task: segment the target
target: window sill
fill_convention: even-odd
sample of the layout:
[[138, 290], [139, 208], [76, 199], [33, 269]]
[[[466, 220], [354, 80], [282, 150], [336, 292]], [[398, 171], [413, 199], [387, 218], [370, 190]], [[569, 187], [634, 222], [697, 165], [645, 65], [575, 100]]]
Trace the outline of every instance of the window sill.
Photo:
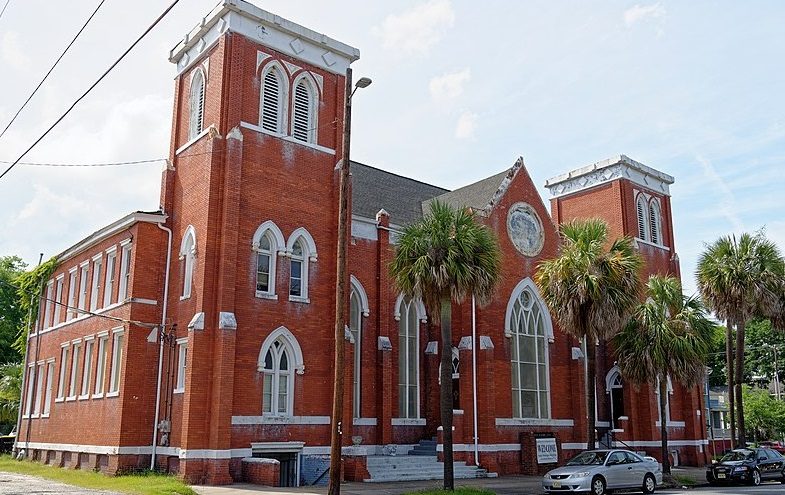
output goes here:
[[58, 397], [60, 398], [56, 398], [54, 402], [56, 403], [60, 403], [64, 402], [64, 398], [62, 397]]
[[310, 299], [306, 297], [296, 296], [289, 295], [289, 301], [292, 302], [303, 303], [308, 304], [310, 303]]
[[82, 395], [78, 396], [78, 400], [82, 401], [90, 398], [90, 395], [88, 394], [84, 395]]
[[184, 388], [177, 388], [179, 389], [174, 389], [173, 392], [175, 394], [184, 394], [185, 390]]
[[255, 295], [257, 298], [269, 300], [278, 300], [278, 296], [277, 294], [259, 291], [256, 291]]
[[76, 400], [76, 396], [68, 396], [70, 397], [66, 397], [65, 401], [68, 402], [74, 401]]
[[561, 427], [574, 427], [574, 420], [570, 419], [559, 419], [537, 418], [497, 418], [495, 421], [496, 426], [538, 426]]
[[391, 418], [391, 426], [425, 426], [427, 423], [425, 418]]
[[94, 399], [98, 399], [103, 398], [104, 394], [103, 393], [99, 393], [97, 394], [93, 394], [92, 397]]
[[670, 251], [670, 248], [662, 244], [658, 244], [638, 237], [635, 237], [635, 241], [639, 242], [637, 243], [642, 243], [646, 245], [658, 248], [666, 251]]
[[119, 391], [113, 391], [115, 392], [110, 392], [106, 394], [107, 399], [108, 398], [117, 397], [119, 396]]
[[319, 151], [329, 154], [334, 155], [336, 154], [336, 150], [313, 143], [298, 140], [291, 136], [285, 134], [269, 131], [260, 126], [246, 122], [241, 121], [240, 126], [244, 128], [275, 137], [279, 138], [285, 141], [301, 145]]
[[214, 124], [211, 125], [204, 129], [199, 133], [188, 141], [183, 145], [175, 151], [175, 156], [177, 156], [210, 132], [210, 129], [214, 129], [217, 131]]
[[179, 300], [182, 301], [190, 299], [190, 295], [191, 294], [187, 295], [180, 296]]
[[[668, 421], [666, 425], [666, 427], [680, 428], [685, 428], [687, 424], [683, 421]], [[661, 420], [660, 422], [659, 420], [655, 422], [655, 426], [657, 427], [661, 427]]]
[[50, 414], [46, 413], [48, 414], [43, 414], [39, 417], [42, 419], [48, 419], [50, 416]]

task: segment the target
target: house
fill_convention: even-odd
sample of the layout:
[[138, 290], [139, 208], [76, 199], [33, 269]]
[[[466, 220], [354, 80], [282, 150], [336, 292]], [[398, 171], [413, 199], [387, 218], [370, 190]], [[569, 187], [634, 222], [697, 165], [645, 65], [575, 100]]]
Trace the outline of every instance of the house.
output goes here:
[[[328, 465], [333, 369], [333, 342], [337, 200], [346, 68], [359, 57], [359, 50], [239, 0], [224, 0], [168, 54], [176, 70], [171, 156], [162, 178], [160, 211], [132, 213], [65, 250], [46, 289], [36, 331], [30, 334], [22, 423], [16, 448], [45, 463], [114, 472], [156, 466], [195, 483], [221, 484], [247, 478], [283, 485], [318, 482]], [[538, 458], [536, 446], [548, 444], [560, 461], [586, 448], [583, 344], [558, 329], [532, 280], [539, 262], [558, 254], [558, 224], [577, 218], [602, 216], [615, 236], [631, 235], [646, 261], [645, 273], [679, 274], [669, 191], [673, 178], [622, 155], [552, 178], [546, 185], [552, 197], [548, 211], [520, 158], [484, 180], [453, 191], [352, 162], [349, 258], [349, 328], [346, 364], [347, 395], [342, 422], [347, 479], [373, 479], [380, 462], [414, 450], [432, 454], [417, 463], [436, 462], [439, 415], [438, 382], [439, 351], [453, 353], [456, 458], [497, 474], [542, 473], [554, 459]], [[453, 309], [453, 350], [439, 350], [439, 332], [420, 302], [395, 293], [387, 269], [400, 228], [420, 218], [434, 199], [471, 209], [497, 235], [503, 255], [503, 278], [490, 304], [482, 308], [467, 302]], [[654, 387], [633, 388], [624, 383], [605, 344], [600, 342], [597, 391], [599, 436], [658, 457], [660, 421]], [[704, 463], [707, 453], [702, 390], [669, 385], [667, 422], [674, 457], [683, 463]]]

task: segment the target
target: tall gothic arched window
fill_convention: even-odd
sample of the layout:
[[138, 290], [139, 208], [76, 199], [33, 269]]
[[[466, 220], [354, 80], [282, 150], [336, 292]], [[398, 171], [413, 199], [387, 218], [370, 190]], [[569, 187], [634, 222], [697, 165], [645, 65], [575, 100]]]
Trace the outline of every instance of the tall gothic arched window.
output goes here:
[[404, 299], [400, 305], [398, 352], [399, 410], [399, 418], [419, 418], [419, 321], [415, 302], [409, 299]]
[[520, 291], [513, 293], [514, 300], [508, 316], [508, 326], [511, 342], [512, 396], [513, 418], [549, 418], [550, 414], [548, 342], [550, 327], [546, 309], [531, 285], [524, 285]]
[[652, 199], [649, 205], [649, 212], [650, 238], [651, 242], [658, 244], [663, 244], [661, 224], [661, 214], [659, 204], [656, 199]]
[[357, 418], [361, 417], [361, 396], [362, 344], [362, 307], [360, 297], [357, 291], [352, 290], [350, 296], [350, 303], [349, 326], [354, 342], [353, 382], [353, 417]]
[[203, 71], [199, 67], [196, 71], [191, 80], [189, 103], [189, 139], [192, 139], [202, 132], [203, 128], [205, 91], [205, 79]]
[[636, 209], [638, 224], [638, 238], [644, 240], [649, 240], [649, 234], [648, 211], [646, 199], [643, 194], [639, 194], [636, 203]]
[[261, 127], [265, 130], [280, 134], [284, 132], [285, 127], [286, 89], [288, 85], [288, 81], [283, 74], [283, 71], [276, 65], [272, 64], [263, 72], [262, 79], [260, 122]]
[[267, 350], [263, 361], [262, 372], [264, 376], [263, 383], [263, 393], [262, 408], [263, 414], [282, 415], [292, 415], [292, 393], [294, 378], [293, 369], [294, 365], [292, 353], [285, 339], [278, 337]]
[[316, 143], [317, 111], [317, 93], [313, 85], [308, 78], [303, 77], [295, 81], [292, 105], [292, 136], [297, 140], [310, 143]]
[[190, 297], [192, 290], [193, 277], [195, 265], [196, 247], [195, 229], [189, 225], [184, 235], [182, 240], [179, 258], [183, 261], [183, 278], [182, 293], [181, 297], [184, 299]]

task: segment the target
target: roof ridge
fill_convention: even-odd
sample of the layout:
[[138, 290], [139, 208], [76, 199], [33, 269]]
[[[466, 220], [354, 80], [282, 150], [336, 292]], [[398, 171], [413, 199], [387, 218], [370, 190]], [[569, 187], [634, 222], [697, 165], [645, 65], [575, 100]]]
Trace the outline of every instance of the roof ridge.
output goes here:
[[351, 165], [360, 165], [370, 169], [376, 170], [390, 175], [404, 179], [421, 184], [436, 188], [441, 189], [445, 192], [451, 192], [451, 190], [446, 188], [429, 183], [416, 179], [396, 173], [377, 167], [376, 167], [351, 159]]

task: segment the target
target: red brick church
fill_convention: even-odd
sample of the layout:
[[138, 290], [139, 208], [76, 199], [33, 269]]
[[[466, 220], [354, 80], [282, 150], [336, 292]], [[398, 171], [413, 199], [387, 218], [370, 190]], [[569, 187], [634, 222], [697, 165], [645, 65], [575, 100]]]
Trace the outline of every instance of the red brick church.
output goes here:
[[[30, 337], [17, 448], [44, 463], [112, 472], [149, 467], [154, 454], [157, 468], [176, 473], [192, 482], [220, 484], [254, 477], [255, 468], [273, 484], [296, 485], [323, 482], [328, 464], [332, 377], [337, 202], [346, 68], [359, 57], [359, 50], [239, 0], [224, 0], [168, 54], [177, 71], [170, 159], [162, 177], [160, 211], [131, 213], [66, 249], [44, 291], [38, 325]], [[631, 235], [646, 260], [646, 273], [680, 274], [673, 234], [669, 187], [674, 178], [622, 155], [555, 177], [545, 184], [552, 198], [549, 212], [520, 158], [488, 178], [453, 191], [352, 162], [349, 324], [343, 430], [346, 478], [385, 480], [384, 462], [414, 462], [422, 475], [427, 461], [435, 464], [439, 423], [438, 352], [452, 352], [453, 364], [456, 457], [466, 463], [457, 470], [467, 476], [543, 472], [534, 444], [542, 441], [555, 445], [560, 462], [585, 448], [584, 352], [579, 341], [563, 333], [553, 321], [532, 281], [538, 262], [558, 254], [558, 224], [575, 218], [600, 216], [610, 224], [613, 235]], [[420, 301], [404, 299], [393, 288], [387, 269], [400, 228], [421, 218], [430, 201], [438, 199], [459, 207], [471, 207], [499, 239], [504, 265], [502, 281], [488, 307], [465, 304], [454, 309], [452, 350], [439, 349], [439, 333]], [[598, 434], [605, 440], [659, 457], [659, 417], [654, 386], [637, 390], [623, 382], [609, 350], [598, 352]], [[707, 458], [701, 389], [684, 389], [675, 382], [669, 390], [668, 428], [674, 462], [703, 463]]]

